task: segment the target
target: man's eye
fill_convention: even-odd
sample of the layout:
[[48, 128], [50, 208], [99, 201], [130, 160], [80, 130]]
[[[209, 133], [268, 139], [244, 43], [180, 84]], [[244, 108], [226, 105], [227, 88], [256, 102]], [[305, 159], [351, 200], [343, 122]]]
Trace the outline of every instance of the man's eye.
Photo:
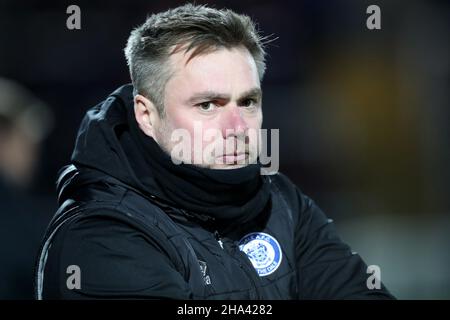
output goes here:
[[211, 111], [215, 109], [215, 106], [213, 102], [205, 102], [201, 103], [197, 105], [200, 109], [200, 110], [205, 111]]
[[248, 98], [250, 99], [246, 99], [242, 101], [241, 106], [246, 107], [252, 107], [256, 105], [257, 104], [257, 100], [252, 98]]

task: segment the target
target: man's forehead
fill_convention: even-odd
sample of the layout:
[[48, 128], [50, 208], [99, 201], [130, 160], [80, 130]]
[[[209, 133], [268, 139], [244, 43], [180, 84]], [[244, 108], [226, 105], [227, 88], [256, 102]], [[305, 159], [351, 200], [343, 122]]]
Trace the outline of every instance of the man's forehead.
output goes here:
[[169, 57], [169, 63], [174, 74], [179, 73], [195, 73], [209, 67], [209, 71], [218, 70], [228, 70], [237, 64], [234, 63], [229, 65], [217, 64], [216, 60], [232, 59], [233, 62], [239, 61], [244, 62], [246, 68], [248, 68], [248, 72], [254, 72], [257, 74], [256, 64], [253, 57], [248, 50], [244, 47], [220, 48], [213, 48], [207, 49], [198, 54], [194, 55], [196, 49], [194, 48], [186, 52], [187, 45], [179, 47], [174, 47]]
[[203, 53], [190, 59], [190, 53], [180, 48], [171, 57], [172, 70], [170, 90], [178, 91], [177, 95], [189, 100], [215, 98], [226, 99], [234, 98], [239, 99], [247, 95], [260, 96], [261, 92], [259, 78], [255, 62], [247, 49], [238, 47], [233, 49], [220, 49], [207, 53]]

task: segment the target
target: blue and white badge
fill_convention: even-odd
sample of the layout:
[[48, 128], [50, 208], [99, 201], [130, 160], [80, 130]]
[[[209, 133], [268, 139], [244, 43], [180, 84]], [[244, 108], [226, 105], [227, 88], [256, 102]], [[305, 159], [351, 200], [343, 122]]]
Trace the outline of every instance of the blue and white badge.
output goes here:
[[247, 255], [260, 277], [263, 277], [271, 274], [277, 270], [281, 263], [282, 259], [282, 253], [281, 248], [277, 240], [272, 236], [266, 233], [259, 232], [255, 232], [247, 235], [242, 238], [239, 243], [239, 249]]

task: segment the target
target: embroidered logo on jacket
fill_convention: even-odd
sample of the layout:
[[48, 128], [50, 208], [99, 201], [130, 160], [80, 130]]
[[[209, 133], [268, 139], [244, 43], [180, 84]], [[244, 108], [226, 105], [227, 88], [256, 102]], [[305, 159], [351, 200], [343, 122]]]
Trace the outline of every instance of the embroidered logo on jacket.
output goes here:
[[255, 232], [247, 235], [242, 238], [239, 243], [239, 249], [247, 255], [258, 274], [261, 277], [269, 275], [276, 271], [280, 265], [282, 260], [282, 253], [281, 248], [277, 240], [272, 236], [266, 233], [259, 232]]

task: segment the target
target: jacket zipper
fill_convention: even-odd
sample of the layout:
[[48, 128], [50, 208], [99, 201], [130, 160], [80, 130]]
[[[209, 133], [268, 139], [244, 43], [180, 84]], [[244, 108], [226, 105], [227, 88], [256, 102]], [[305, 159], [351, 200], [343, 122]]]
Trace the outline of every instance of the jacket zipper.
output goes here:
[[[256, 299], [261, 299], [261, 294], [259, 289], [257, 285], [255, 279], [254, 281], [253, 274], [254, 270], [252, 264], [251, 267], [252, 268], [250, 271], [248, 264], [245, 263], [240, 260], [241, 259], [236, 258], [239, 262], [239, 264], [241, 268], [248, 277], [252, 283], [255, 289], [256, 297]], [[247, 262], [251, 264], [251, 262], [249, 261]], [[243, 253], [244, 255], [246, 254], [244, 253]]]
[[215, 238], [216, 240], [219, 244], [222, 250], [224, 249], [223, 243], [220, 236], [219, 232], [216, 230], [214, 233]]
[[[253, 278], [252, 274], [250, 274], [251, 271], [247, 269], [247, 266], [241, 261], [237, 258], [233, 256], [232, 257], [232, 258], [238, 261], [240, 267], [247, 276], [253, 285], [254, 289], [255, 287], [255, 292], [258, 300], [259, 298], [260, 300], [261, 294], [255, 281]], [[222, 250], [224, 250], [224, 246], [220, 235], [218, 231], [217, 230], [213, 232], [216, 240], [219, 244]], [[231, 256], [229, 252], [228, 254]]]

